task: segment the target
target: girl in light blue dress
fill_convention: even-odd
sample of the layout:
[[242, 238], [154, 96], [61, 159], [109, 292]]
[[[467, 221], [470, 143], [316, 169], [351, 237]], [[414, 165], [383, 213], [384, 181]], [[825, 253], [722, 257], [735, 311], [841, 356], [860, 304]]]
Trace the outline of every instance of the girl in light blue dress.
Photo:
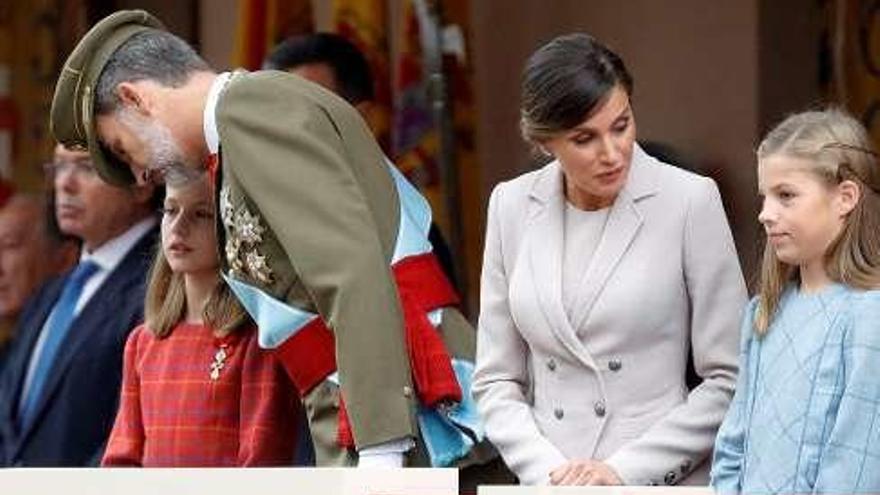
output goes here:
[[740, 369], [735, 397], [717, 436], [711, 476], [713, 487], [720, 493], [789, 494], [816, 493], [880, 493], [880, 290], [880, 167], [863, 126], [840, 110], [804, 112], [787, 118], [766, 136], [758, 149], [758, 182], [763, 204], [759, 219], [767, 235], [759, 293], [748, 306], [742, 325]]

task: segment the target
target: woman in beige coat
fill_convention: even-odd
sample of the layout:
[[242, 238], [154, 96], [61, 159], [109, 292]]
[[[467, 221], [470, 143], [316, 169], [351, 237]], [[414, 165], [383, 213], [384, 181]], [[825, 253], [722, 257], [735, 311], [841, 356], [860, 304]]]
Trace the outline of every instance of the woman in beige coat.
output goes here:
[[[735, 383], [739, 318], [747, 297], [731, 234], [714, 181], [662, 164], [635, 145], [636, 129], [631, 104], [632, 80], [620, 58], [589, 36], [578, 34], [558, 37], [531, 56], [524, 71], [522, 111], [523, 135], [555, 160], [543, 168], [496, 186], [490, 200], [481, 292], [481, 304], [474, 389], [488, 435], [521, 481], [527, 484], [698, 484], [707, 482], [705, 463]], [[689, 352], [702, 383], [690, 392], [684, 382]]]

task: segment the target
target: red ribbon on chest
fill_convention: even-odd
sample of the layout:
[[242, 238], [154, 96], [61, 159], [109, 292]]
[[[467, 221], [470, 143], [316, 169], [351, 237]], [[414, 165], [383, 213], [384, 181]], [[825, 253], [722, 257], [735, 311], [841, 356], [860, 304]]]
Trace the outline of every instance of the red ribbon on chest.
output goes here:
[[[431, 323], [427, 315], [433, 310], [458, 304], [459, 299], [432, 252], [405, 258], [396, 263], [392, 267], [404, 316], [406, 346], [417, 396], [422, 405], [433, 407], [444, 401], [459, 402], [463, 396], [452, 367], [450, 356], [439, 333]], [[336, 371], [336, 353], [334, 336], [321, 319], [316, 317], [273, 351], [280, 361], [302, 396], [306, 395], [316, 386]], [[353, 448], [355, 444], [344, 402], [341, 397], [339, 408], [337, 440], [342, 447]]]

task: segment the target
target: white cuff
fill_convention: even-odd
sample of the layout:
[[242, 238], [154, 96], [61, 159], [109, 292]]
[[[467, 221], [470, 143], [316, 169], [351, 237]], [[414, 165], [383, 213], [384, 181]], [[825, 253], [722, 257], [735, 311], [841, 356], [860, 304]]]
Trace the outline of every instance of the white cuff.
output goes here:
[[358, 467], [398, 468], [403, 467], [404, 453], [414, 447], [414, 441], [410, 438], [402, 438], [367, 447], [358, 452], [359, 458]]

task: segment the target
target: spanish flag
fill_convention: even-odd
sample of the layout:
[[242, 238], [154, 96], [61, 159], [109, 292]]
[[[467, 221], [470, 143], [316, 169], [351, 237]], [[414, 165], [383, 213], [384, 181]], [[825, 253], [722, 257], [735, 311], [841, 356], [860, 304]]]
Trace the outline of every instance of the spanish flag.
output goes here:
[[261, 67], [263, 59], [274, 46], [288, 36], [314, 32], [314, 27], [311, 0], [238, 0], [238, 18], [235, 48], [232, 65], [250, 70], [255, 70]]
[[482, 237], [483, 215], [484, 209], [481, 203], [481, 176], [477, 145], [477, 117], [474, 84], [473, 54], [471, 50], [471, 0], [444, 0], [444, 50], [443, 63], [447, 81], [449, 100], [453, 120], [452, 124], [455, 144], [455, 166], [457, 179], [458, 217], [451, 219], [452, 229], [457, 231], [459, 260], [464, 266], [463, 295], [466, 299], [465, 308], [476, 309], [478, 290], [473, 290], [479, 286], [483, 242]]
[[[482, 241], [480, 237], [482, 224], [480, 197], [480, 175], [476, 146], [476, 118], [473, 85], [473, 68], [469, 52], [470, 0], [446, 0], [440, 4], [442, 12], [437, 11], [438, 4], [422, 0], [404, 0], [404, 21], [398, 44], [394, 93], [393, 157], [396, 164], [429, 200], [436, 220], [446, 234], [457, 263], [464, 267], [463, 280], [458, 281], [465, 300], [465, 307], [475, 307], [475, 291], [469, 291], [468, 287], [477, 287], [480, 265]], [[441, 150], [441, 128], [433, 109], [431, 79], [434, 71], [441, 71], [445, 82], [447, 118], [451, 119], [451, 150]]]
[[426, 58], [431, 53], [436, 60], [439, 56], [440, 47], [436, 46], [436, 32], [425, 0], [404, 0], [404, 12], [403, 25], [398, 46], [393, 102], [393, 135], [392, 158], [398, 167], [419, 189], [426, 197], [431, 205], [435, 220], [445, 227], [449, 227], [438, 162], [440, 149], [439, 129], [433, 112], [430, 89], [430, 70]]

